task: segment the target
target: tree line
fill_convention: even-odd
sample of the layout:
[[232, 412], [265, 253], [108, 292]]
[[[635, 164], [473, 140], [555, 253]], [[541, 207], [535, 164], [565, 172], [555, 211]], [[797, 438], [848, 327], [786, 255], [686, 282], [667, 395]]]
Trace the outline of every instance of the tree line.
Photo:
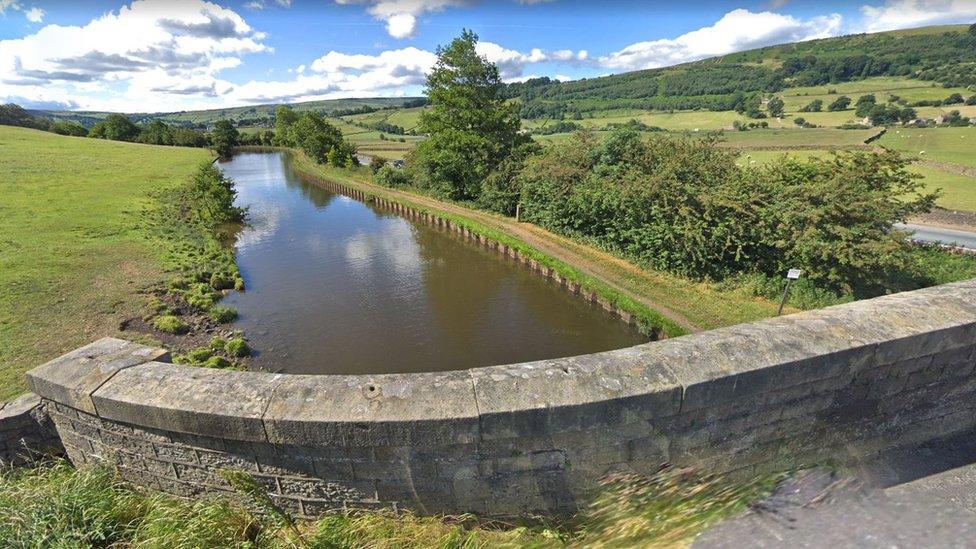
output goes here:
[[348, 166], [358, 164], [355, 148], [343, 138], [341, 132], [321, 115], [311, 111], [296, 113], [291, 107], [279, 106], [275, 114], [275, 131], [267, 130], [254, 133], [242, 133], [227, 119], [217, 120], [209, 132], [203, 132], [154, 120], [144, 124], [137, 124], [124, 114], [110, 114], [89, 129], [73, 122], [53, 121], [34, 116], [17, 104], [0, 105], [0, 125], [20, 126], [74, 136], [161, 145], [211, 148], [221, 158], [231, 157], [235, 147], [243, 145], [279, 146], [299, 148], [319, 163], [327, 163], [334, 166]]
[[431, 106], [420, 116], [419, 131], [431, 136], [407, 156], [406, 168], [376, 167], [375, 182], [410, 188], [511, 216], [520, 205], [523, 218], [559, 233], [584, 239], [651, 267], [700, 280], [728, 280], [743, 276], [779, 277], [787, 268], [802, 268], [808, 283], [832, 296], [869, 296], [926, 285], [937, 278], [894, 224], [931, 209], [938, 195], [924, 191], [918, 177], [907, 170], [908, 162], [895, 153], [841, 153], [827, 159], [788, 160], [759, 168], [741, 167], [736, 162], [738, 153], [718, 146], [715, 138], [677, 137], [663, 133], [647, 136], [626, 124], [612, 129], [604, 140], [587, 131], [578, 131], [570, 139], [542, 148], [521, 131], [517, 105], [510, 103], [495, 66], [476, 53], [477, 35], [468, 31], [438, 51], [438, 61], [425, 83]]

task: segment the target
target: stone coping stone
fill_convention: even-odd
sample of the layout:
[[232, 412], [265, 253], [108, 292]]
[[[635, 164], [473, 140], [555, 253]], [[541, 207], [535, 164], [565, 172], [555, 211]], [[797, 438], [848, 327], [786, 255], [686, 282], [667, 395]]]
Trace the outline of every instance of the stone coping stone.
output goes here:
[[620, 425], [721, 404], [728, 401], [781, 387], [857, 374], [860, 370], [883, 367], [897, 361], [972, 345], [976, 338], [976, 279], [749, 323], [603, 353], [451, 372], [347, 376], [315, 376], [210, 370], [148, 361], [164, 351], [106, 338], [29, 372], [32, 387], [40, 396], [117, 421], [153, 428], [215, 437], [298, 445], [417, 446], [469, 442]]
[[153, 362], [129, 368], [119, 372], [91, 395], [98, 416], [107, 419], [151, 428], [212, 437], [248, 441], [266, 441], [262, 418], [276, 388], [287, 375], [256, 372], [226, 371]]
[[38, 395], [29, 392], [24, 394], [13, 400], [0, 406], [0, 422], [29, 414], [34, 410], [41, 405], [41, 399]]
[[92, 393], [118, 372], [130, 367], [152, 361], [168, 361], [170, 356], [168, 350], [151, 347], [115, 338], [106, 337], [61, 356], [28, 372], [27, 377], [29, 385], [34, 392], [44, 398], [93, 414], [95, 409], [90, 397]]
[[276, 443], [310, 446], [433, 446], [449, 441], [457, 443], [472, 443], [478, 440], [479, 416], [470, 375], [464, 371], [426, 373], [371, 375], [289, 375], [277, 388], [264, 418], [269, 440]]

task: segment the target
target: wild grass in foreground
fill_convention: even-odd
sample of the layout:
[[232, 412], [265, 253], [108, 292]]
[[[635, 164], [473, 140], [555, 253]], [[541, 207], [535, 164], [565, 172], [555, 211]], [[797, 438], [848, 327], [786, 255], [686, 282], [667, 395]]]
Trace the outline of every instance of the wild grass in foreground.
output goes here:
[[749, 504], [767, 495], [784, 475], [766, 475], [742, 483], [666, 468], [653, 477], [620, 476], [609, 479], [602, 495], [581, 515], [558, 525], [523, 525], [484, 521], [469, 515], [449, 517], [422, 517], [389, 511], [353, 511], [326, 515], [316, 521], [296, 521], [279, 510], [270, 509], [265, 498], [239, 487], [248, 484], [238, 479], [231, 484], [239, 488], [239, 497], [211, 497], [189, 500], [142, 492], [118, 478], [109, 468], [74, 469], [65, 462], [59, 461], [33, 468], [0, 472], [0, 539], [13, 548], [43, 547], [68, 548], [99, 547], [217, 548], [221, 547], [334, 549], [367, 547], [374, 548], [616, 547], [681, 546], [709, 525], [746, 509]]

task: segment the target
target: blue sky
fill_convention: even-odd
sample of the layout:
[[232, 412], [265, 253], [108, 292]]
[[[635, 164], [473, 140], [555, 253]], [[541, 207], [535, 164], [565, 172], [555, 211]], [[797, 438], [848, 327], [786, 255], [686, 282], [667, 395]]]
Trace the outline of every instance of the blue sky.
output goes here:
[[506, 81], [542, 76], [572, 79], [663, 66], [771, 44], [861, 32], [976, 21], [976, 0], [865, 0], [858, 2], [783, 0], [683, 2], [544, 0], [241, 0], [227, 2], [194, 0], [85, 1], [0, 0], [0, 101], [13, 101], [29, 106], [138, 112], [175, 110], [344, 97], [416, 95], [421, 93], [423, 77], [433, 62], [437, 45], [449, 42], [463, 28], [471, 28], [481, 36], [480, 52], [498, 65]]

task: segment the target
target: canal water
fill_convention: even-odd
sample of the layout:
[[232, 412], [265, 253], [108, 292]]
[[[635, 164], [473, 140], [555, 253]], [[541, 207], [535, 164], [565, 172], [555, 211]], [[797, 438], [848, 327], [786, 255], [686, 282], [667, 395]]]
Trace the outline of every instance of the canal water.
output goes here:
[[248, 222], [235, 241], [237, 260], [247, 287], [244, 293], [232, 293], [223, 301], [240, 312], [235, 328], [243, 329], [255, 351], [254, 366], [265, 370], [313, 374], [399, 373], [461, 369], [596, 352], [643, 343], [646, 339], [599, 308], [572, 295], [498, 254], [446, 232], [305, 182], [292, 170], [288, 156], [281, 153], [244, 153], [219, 165], [236, 183], [238, 205], [249, 207]]

